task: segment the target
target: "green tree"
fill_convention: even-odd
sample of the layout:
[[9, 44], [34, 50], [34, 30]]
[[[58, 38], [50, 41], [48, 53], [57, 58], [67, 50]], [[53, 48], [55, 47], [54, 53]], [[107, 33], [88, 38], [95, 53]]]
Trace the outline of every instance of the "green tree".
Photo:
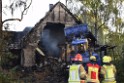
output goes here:
[[123, 83], [124, 79], [123, 80], [124, 73], [123, 69], [124, 71], [124, 65], [123, 67], [124, 63], [124, 43], [123, 45], [124, 39], [124, 33], [120, 33], [115, 31], [109, 31], [108, 35], [107, 33], [106, 36], [106, 41], [107, 39], [106, 44], [107, 44], [111, 46], [115, 46], [117, 47], [112, 50], [107, 51], [109, 52], [109, 55], [111, 55], [113, 59], [113, 63], [116, 65], [117, 71], [117, 82], [119, 83]]
[[117, 59], [122, 59], [123, 57], [123, 46], [124, 38], [124, 34], [111, 31], [105, 36], [107, 36], [107, 40], [106, 44], [113, 46], [117, 46], [115, 49], [114, 54], [114, 58]]
[[98, 33], [101, 28], [101, 31], [105, 29], [110, 28], [110, 23], [111, 25], [112, 26], [118, 26], [119, 30], [122, 26], [120, 28], [120, 24], [124, 25], [122, 23], [122, 21], [119, 21], [119, 23], [117, 23], [115, 22], [119, 20], [116, 19], [120, 18], [118, 19], [120, 20], [122, 19], [121, 16], [120, 11], [121, 13], [120, 7], [121, 9], [123, 0], [67, 0], [70, 2], [68, 3], [73, 3], [73, 1], [80, 2], [82, 4], [80, 9], [79, 12], [80, 10], [79, 14], [81, 18], [82, 16], [82, 21], [87, 23], [89, 27], [90, 27], [92, 32], [94, 33], [96, 38], [98, 39]]

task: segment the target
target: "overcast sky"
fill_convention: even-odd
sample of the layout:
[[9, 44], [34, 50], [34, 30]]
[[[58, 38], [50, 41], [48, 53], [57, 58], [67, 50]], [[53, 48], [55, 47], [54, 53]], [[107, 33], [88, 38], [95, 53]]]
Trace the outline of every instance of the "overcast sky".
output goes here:
[[[16, 21], [12, 22], [10, 22], [11, 26], [10, 29], [16, 31], [21, 31], [26, 27], [33, 27], [40, 19], [44, 17], [46, 13], [49, 9], [49, 4], [54, 4], [58, 2], [59, 1], [60, 1], [65, 4], [65, 0], [33, 0], [32, 4], [29, 10], [28, 11], [27, 15], [25, 15], [23, 20], [20, 22]], [[3, 13], [3, 20], [7, 18], [11, 17], [9, 13], [11, 11]], [[9, 4], [8, 0], [3, 0], [3, 8], [5, 4]], [[19, 13], [14, 14], [17, 15], [19, 15]]]
[[[54, 4], [58, 2], [59, 1], [60, 1], [65, 4], [65, 1], [67, 0], [33, 0], [32, 4], [28, 11], [27, 15], [24, 15], [24, 19], [20, 22], [16, 21], [9, 22], [10, 26], [10, 30], [18, 31], [22, 31], [25, 27], [31, 27], [35, 26], [36, 23], [39, 22], [40, 19], [44, 17], [46, 13], [49, 9], [49, 4]], [[9, 10], [5, 11], [3, 11], [3, 20], [9, 18], [11, 18], [12, 17]], [[14, 0], [3, 0], [2, 0], [3, 4], [3, 7], [8, 4], [8, 5], [11, 3], [9, 2]], [[124, 13], [123, 15], [124, 11], [123, 10], [124, 6], [123, 6], [122, 10], [120, 11], [122, 11], [121, 15], [124, 19]], [[16, 17], [20, 16], [18, 12], [18, 11], [13, 15]], [[79, 7], [79, 2], [77, 5], [74, 3], [73, 5], [72, 3], [73, 7], [75, 4], [77, 6], [75, 6], [77, 9], [78, 5]], [[5, 10], [4, 7], [3, 10]], [[31, 0], [27, 0], [29, 1]], [[124, 5], [124, 3], [122, 4]], [[110, 26], [112, 26], [111, 24]]]

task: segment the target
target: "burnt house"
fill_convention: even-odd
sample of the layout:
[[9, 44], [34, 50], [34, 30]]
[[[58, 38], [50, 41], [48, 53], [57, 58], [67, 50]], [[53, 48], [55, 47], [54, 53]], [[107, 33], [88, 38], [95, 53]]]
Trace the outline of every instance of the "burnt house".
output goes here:
[[[8, 33], [12, 34], [11, 35], [11, 39], [9, 43], [9, 49], [12, 53], [16, 54], [14, 52], [19, 51], [17, 50], [21, 50], [21, 46], [20, 45], [21, 41], [26, 34], [31, 30], [31, 27], [27, 27], [22, 31], [9, 31]], [[16, 53], [19, 54], [18, 52]]]
[[[21, 64], [26, 67], [30, 67], [34, 65], [35, 65], [35, 54], [36, 48], [40, 46], [40, 47], [43, 51], [45, 54], [45, 56], [50, 56], [59, 57], [59, 56], [61, 52], [61, 50], [58, 45], [63, 44], [65, 42], [64, 29], [65, 27], [70, 26], [81, 24], [81, 21], [76, 18], [68, 9], [63, 3], [59, 2], [58, 2], [54, 5], [50, 4], [50, 8], [48, 12], [46, 13], [45, 17], [44, 17], [32, 28], [28, 34], [24, 36], [23, 40], [21, 42], [21, 49], [22, 47], [21, 54]], [[96, 41], [95, 38], [94, 41]], [[91, 33], [90, 34], [91, 36]]]

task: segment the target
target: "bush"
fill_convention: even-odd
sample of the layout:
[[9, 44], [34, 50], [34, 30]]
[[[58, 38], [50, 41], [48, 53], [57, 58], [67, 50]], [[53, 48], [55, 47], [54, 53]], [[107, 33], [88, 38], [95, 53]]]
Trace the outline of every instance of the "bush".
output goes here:
[[10, 83], [10, 79], [9, 76], [4, 74], [5, 73], [0, 72], [0, 83]]
[[6, 52], [4, 56], [1, 56], [0, 66], [1, 64], [2, 68], [7, 69], [9, 69], [15, 66], [16, 63], [15, 62], [18, 57], [18, 56], [11, 54], [13, 53], [8, 52], [7, 53]]
[[114, 61], [117, 71], [116, 77], [117, 79], [117, 83], [123, 83], [124, 81], [124, 59], [122, 59], [120, 60]]

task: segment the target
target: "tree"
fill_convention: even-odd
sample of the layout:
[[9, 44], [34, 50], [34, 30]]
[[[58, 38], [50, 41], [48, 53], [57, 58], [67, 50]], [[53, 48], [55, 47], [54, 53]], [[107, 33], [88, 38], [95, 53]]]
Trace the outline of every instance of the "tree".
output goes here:
[[[110, 28], [108, 23], [111, 23], [109, 22], [114, 23], [110, 26], [117, 26], [122, 23], [122, 21], [118, 21], [121, 23], [116, 23], [116, 22], [118, 18], [122, 19], [120, 14], [121, 10], [119, 9], [123, 6], [122, 5], [123, 0], [103, 0], [105, 1], [101, 0], [73, 0], [75, 1], [80, 2], [82, 4], [80, 10], [78, 10], [82, 12], [79, 12], [79, 13], [82, 18], [83, 22], [85, 22], [86, 21], [89, 27], [90, 27], [92, 32], [94, 32], [96, 38], [98, 39], [98, 31], [101, 30], [99, 29]], [[67, 0], [70, 1], [71, 3], [74, 1], [72, 0]], [[84, 17], [86, 18], [83, 18]], [[110, 21], [111, 20], [113, 21]], [[119, 27], [120, 29], [120, 26]]]
[[[13, 21], [22, 21], [22, 20], [24, 16], [25, 15], [26, 15], [29, 8], [31, 6], [32, 0], [30, 0], [30, 4], [28, 1], [29, 0], [13, 0], [9, 2], [11, 3], [10, 4], [8, 7], [7, 5], [3, 8], [5, 9], [9, 9], [6, 11], [10, 10], [12, 11], [10, 11], [12, 16], [13, 16], [15, 11], [18, 9], [20, 9], [20, 14], [21, 12], [20, 16], [21, 14], [20, 18], [16, 17], [18, 18], [9, 18], [2, 21], [2, 24], [6, 23], [4, 22]], [[1, 2], [1, 4], [2, 4], [2, 3]], [[29, 4], [28, 5], [28, 3], [29, 3]], [[1, 10], [1, 12], [2, 12], [2, 11]]]
[[5, 9], [8, 9], [12, 11], [10, 11], [12, 16], [13, 16], [15, 11], [16, 11], [17, 8], [21, 8], [22, 9], [21, 12], [21, 16], [20, 17], [22, 18], [9, 18], [2, 21], [2, 14], [4, 10], [1, 10], [5, 8], [2, 8], [2, 0], [0, 0], [0, 58], [1, 60], [1, 56], [5, 54], [3, 53], [7, 53], [5, 51], [7, 50], [5, 49], [9, 47], [7, 47], [8, 43], [9, 34], [4, 31], [3, 32], [3, 27], [5, 30], [9, 28], [9, 24], [7, 23], [6, 25], [8, 26], [4, 26], [2, 25], [9, 21], [22, 21], [23, 17], [27, 12], [27, 11], [31, 5], [32, 1], [33, 0], [30, 0], [30, 3], [28, 2], [29, 0], [8, 0], [10, 1], [10, 5], [9, 6], [7, 5], [6, 4]]
[[111, 55], [114, 61], [113, 61], [116, 66], [117, 70], [117, 78], [116, 78], [119, 83], [123, 83], [124, 79], [122, 78], [124, 75], [124, 71], [123, 73], [124, 68], [123, 64], [124, 66], [124, 33], [121, 33], [110, 31], [109, 32], [107, 35], [106, 34], [108, 42], [106, 43], [113, 46], [114, 45], [117, 47], [112, 50], [114, 51], [109, 51], [109, 55]]
[[107, 40], [106, 44], [110, 45], [111, 46], [117, 46], [115, 49], [114, 53], [114, 57], [117, 59], [122, 59], [123, 57], [123, 46], [124, 38], [124, 34], [111, 31], [109, 31], [109, 33], [105, 36], [107, 36]]
[[[2, 28], [1, 30], [2, 26], [2, 0], [0, 0], [0, 33], [3, 33], [2, 32]], [[0, 36], [3, 35], [1, 34], [0, 34]], [[0, 38], [1, 38], [1, 37], [0, 37]]]

